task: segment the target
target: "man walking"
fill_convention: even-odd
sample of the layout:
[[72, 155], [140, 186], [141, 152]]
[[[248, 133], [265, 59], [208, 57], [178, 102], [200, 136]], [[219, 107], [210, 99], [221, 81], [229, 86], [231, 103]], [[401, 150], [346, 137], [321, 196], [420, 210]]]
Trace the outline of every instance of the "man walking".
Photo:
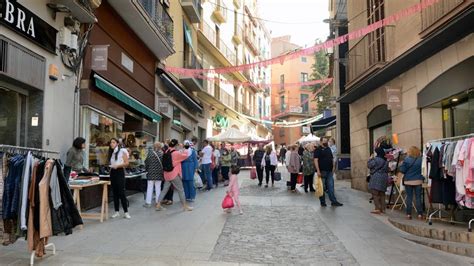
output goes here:
[[286, 149], [285, 145], [282, 145], [280, 149], [279, 156], [280, 154], [280, 158], [282, 165], [286, 165], [285, 161], [287, 149]]
[[256, 167], [256, 169], [258, 180], [259, 181], [258, 186], [262, 186], [263, 178], [263, 173], [262, 160], [264, 156], [265, 152], [264, 149], [263, 144], [258, 144], [258, 149], [254, 152], [253, 161]]
[[322, 207], [327, 207], [325, 199], [326, 190], [333, 207], [343, 206], [343, 204], [339, 203], [336, 198], [334, 188], [334, 180], [333, 173], [335, 166], [332, 151], [328, 144], [328, 139], [324, 137], [321, 140], [322, 146], [315, 150], [314, 155], [314, 162], [318, 176], [318, 178], [322, 178], [325, 193], [320, 198], [320, 202]]
[[211, 168], [212, 156], [213, 151], [212, 148], [207, 140], [203, 140], [203, 149], [201, 150], [201, 154], [200, 154], [202, 159], [201, 163], [201, 167], [202, 179], [205, 179], [207, 182], [207, 191], [211, 190], [213, 186], [213, 180], [211, 172]]

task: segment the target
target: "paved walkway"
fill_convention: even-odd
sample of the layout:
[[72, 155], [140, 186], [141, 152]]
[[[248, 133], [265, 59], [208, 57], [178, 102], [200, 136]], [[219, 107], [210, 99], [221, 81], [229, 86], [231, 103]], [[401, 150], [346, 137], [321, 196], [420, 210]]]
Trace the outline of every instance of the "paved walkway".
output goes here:
[[[209, 192], [199, 193], [194, 212], [182, 212], [178, 201], [167, 210], [162, 212], [143, 208], [143, 196], [139, 194], [130, 197], [131, 220], [119, 219], [106, 221], [102, 224], [87, 219], [83, 230], [75, 230], [73, 235], [54, 237], [50, 240], [57, 245], [57, 256], [48, 255], [41, 260], [37, 260], [38, 264], [53, 265], [116, 265], [121, 264], [132, 265], [222, 265], [264, 264], [329, 265], [474, 265], [474, 260], [446, 253], [415, 244], [402, 238], [403, 233], [393, 228], [384, 217], [376, 217], [368, 214], [372, 207], [368, 202], [368, 194], [350, 189], [348, 182], [338, 182], [336, 192], [338, 199], [346, 205], [340, 208], [320, 208], [318, 200], [312, 195], [308, 193], [291, 194], [286, 191], [285, 181], [277, 182], [274, 188], [265, 188], [256, 186], [256, 182], [249, 180], [249, 171], [241, 171], [241, 200], [244, 206], [244, 215], [222, 213], [220, 205], [226, 189], [221, 188]], [[0, 265], [25, 265], [29, 263], [25, 240], [20, 240], [14, 245], [0, 248]], [[288, 174], [282, 173], [283, 178]]]

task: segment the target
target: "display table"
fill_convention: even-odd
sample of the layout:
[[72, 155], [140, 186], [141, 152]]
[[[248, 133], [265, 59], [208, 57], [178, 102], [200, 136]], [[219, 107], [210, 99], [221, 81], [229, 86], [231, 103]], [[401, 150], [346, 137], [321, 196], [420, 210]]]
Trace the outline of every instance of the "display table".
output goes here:
[[[108, 185], [110, 185], [110, 181], [100, 181], [94, 183], [79, 185], [70, 185], [70, 189], [74, 190], [73, 197], [74, 201], [80, 214], [83, 219], [94, 219], [98, 220], [102, 223], [103, 221], [108, 219]], [[83, 188], [92, 187], [94, 186], [102, 186], [102, 200], [101, 209], [100, 213], [82, 213], [81, 209], [80, 192]], [[79, 226], [82, 230], [83, 225]]]

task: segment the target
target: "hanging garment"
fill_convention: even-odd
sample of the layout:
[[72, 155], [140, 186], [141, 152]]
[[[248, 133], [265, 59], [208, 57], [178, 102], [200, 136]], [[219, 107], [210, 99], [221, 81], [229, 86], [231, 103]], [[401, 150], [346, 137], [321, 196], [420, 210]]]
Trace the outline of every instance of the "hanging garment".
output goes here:
[[20, 196], [20, 187], [21, 177], [23, 169], [24, 157], [20, 155], [17, 155], [10, 159], [8, 163], [8, 167], [9, 169], [7, 177], [5, 178], [3, 200], [3, 219], [13, 219], [18, 217], [19, 204]]
[[444, 162], [446, 174], [452, 177], [455, 175], [455, 167], [453, 167], [452, 163], [455, 150], [456, 146], [456, 142], [449, 142], [447, 147], [446, 150], [444, 158]]
[[4, 182], [7, 171], [7, 155], [4, 153], [0, 152], [0, 214], [4, 213], [3, 212], [3, 200]]
[[40, 238], [50, 237], [52, 234], [51, 210], [50, 207], [50, 181], [53, 168], [54, 164], [54, 160], [48, 160], [45, 167], [45, 173], [38, 186], [39, 192], [39, 204], [40, 202], [39, 208], [40, 210], [39, 215], [40, 215], [39, 219], [40, 223], [39, 234]]
[[28, 192], [31, 175], [31, 166], [33, 159], [31, 152], [28, 152], [24, 165], [23, 172], [22, 176], [21, 189], [20, 210], [20, 229], [23, 230], [27, 230], [27, 223], [26, 214], [27, 210]]
[[458, 195], [457, 198], [458, 202], [462, 200], [462, 199], [465, 194], [465, 186], [464, 186], [467, 174], [468, 174], [467, 168], [465, 166], [467, 156], [469, 140], [461, 140], [462, 144], [457, 159], [458, 160], [456, 166], [456, 174], [455, 178], [456, 182], [456, 191]]
[[[78, 225], [84, 224], [75, 204], [64, 175], [63, 171], [57, 171], [58, 178], [56, 179], [58, 180], [62, 204], [57, 209], [53, 208], [51, 209], [52, 219], [53, 235], [57, 235], [63, 233], [67, 235], [72, 234], [73, 230], [72, 229]], [[57, 169], [61, 169], [60, 163], [56, 159], [55, 165]]]

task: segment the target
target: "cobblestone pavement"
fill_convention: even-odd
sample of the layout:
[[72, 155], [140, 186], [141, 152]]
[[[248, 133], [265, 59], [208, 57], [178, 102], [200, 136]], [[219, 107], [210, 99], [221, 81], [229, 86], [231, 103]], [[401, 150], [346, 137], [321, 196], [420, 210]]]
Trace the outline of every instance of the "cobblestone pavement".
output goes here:
[[270, 183], [269, 188], [265, 188], [264, 185], [258, 187], [258, 181], [246, 179], [241, 183], [240, 194], [242, 196], [250, 196], [269, 197], [280, 196], [288, 194], [286, 184], [286, 180], [275, 182], [273, 188]]
[[312, 207], [275, 207], [245, 206], [245, 216], [237, 215], [229, 217], [211, 256], [211, 260], [217, 261], [240, 262], [271, 264], [292, 264], [299, 265], [322, 264], [353, 265], [357, 264], [355, 258], [348, 252], [344, 246], [325, 224]]

